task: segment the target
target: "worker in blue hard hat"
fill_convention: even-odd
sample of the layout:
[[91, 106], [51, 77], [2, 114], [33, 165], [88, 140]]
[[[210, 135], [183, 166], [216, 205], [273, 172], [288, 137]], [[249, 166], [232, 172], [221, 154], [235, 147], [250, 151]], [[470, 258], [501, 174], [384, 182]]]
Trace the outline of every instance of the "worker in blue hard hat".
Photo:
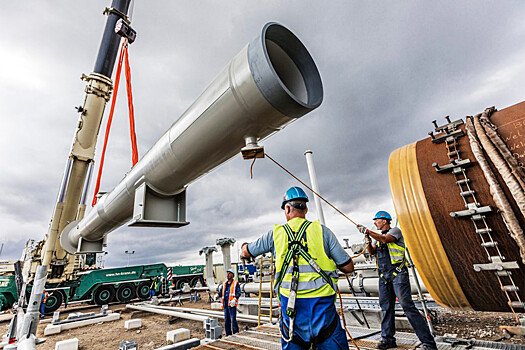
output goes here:
[[381, 340], [377, 347], [379, 349], [387, 349], [397, 347], [395, 336], [395, 308], [396, 296], [405, 314], [422, 344], [423, 349], [430, 350], [437, 349], [436, 343], [424, 318], [419, 312], [412, 299], [410, 283], [405, 254], [405, 242], [401, 230], [397, 227], [391, 227], [392, 216], [386, 211], [378, 211], [373, 218], [374, 225], [380, 233], [369, 230], [362, 225], [356, 226], [360, 232], [372, 238], [373, 242], [367, 247], [371, 255], [377, 255], [377, 264], [379, 276], [379, 300], [383, 317], [381, 327]]
[[337, 289], [338, 269], [346, 273], [353, 272], [354, 268], [351, 257], [344, 250], [331, 230], [317, 221], [311, 222], [306, 219], [308, 197], [301, 187], [291, 187], [284, 195], [281, 205], [287, 222], [274, 227], [253, 243], [243, 243], [241, 257], [249, 259], [271, 251], [275, 257], [275, 283], [274, 288], [281, 301], [281, 329], [283, 349], [308, 349], [313, 346], [320, 350], [329, 349], [348, 349], [348, 342], [334, 304]]
[[225, 329], [226, 336], [234, 334], [239, 332], [238, 324], [236, 319], [236, 315], [238, 303], [241, 293], [240, 285], [234, 278], [235, 274], [233, 269], [227, 269], [227, 279], [219, 288], [219, 295], [221, 298], [221, 307], [224, 311]]

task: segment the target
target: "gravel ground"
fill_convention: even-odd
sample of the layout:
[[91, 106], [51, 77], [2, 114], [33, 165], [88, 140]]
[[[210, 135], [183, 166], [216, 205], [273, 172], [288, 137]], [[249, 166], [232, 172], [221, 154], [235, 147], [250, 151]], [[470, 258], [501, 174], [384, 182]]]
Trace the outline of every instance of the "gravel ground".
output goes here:
[[[39, 350], [53, 350], [57, 341], [74, 338], [79, 338], [79, 350], [93, 350], [118, 349], [121, 341], [126, 340], [132, 340], [137, 342], [140, 350], [151, 350], [168, 344], [166, 341], [166, 332], [180, 328], [186, 328], [190, 330], [191, 337], [201, 339], [205, 337], [205, 332], [202, 323], [194, 321], [181, 319], [174, 319], [169, 316], [154, 314], [126, 309], [123, 305], [111, 305], [110, 309], [121, 314], [120, 320], [67, 330], [57, 335], [48, 336], [46, 342], [38, 347]], [[99, 312], [101, 308], [97, 307], [88, 308], [84, 307], [70, 308], [66, 310], [61, 310], [61, 318], [65, 318], [69, 312]], [[124, 327], [124, 322], [132, 318], [142, 318], [142, 327], [138, 330], [126, 330]], [[195, 304], [185, 303], [183, 307], [193, 307], [197, 308], [210, 309], [210, 304], [201, 301]], [[43, 338], [44, 336], [43, 331], [48, 323], [40, 323], [38, 329], [37, 336]], [[239, 322], [240, 329], [247, 325]], [[219, 320], [220, 325], [223, 326], [223, 321]]]
[[[509, 326], [516, 325], [516, 321], [514, 317], [511, 313], [483, 312], [471, 311], [456, 311], [444, 309], [437, 312], [437, 316], [433, 319], [433, 324], [436, 330], [439, 335], [452, 334], [456, 334], [458, 338], [469, 339], [473, 338], [480, 340], [492, 341], [502, 337], [504, 335], [498, 326]], [[503, 339], [501, 342], [517, 344], [525, 344], [525, 337], [514, 337], [510, 339]], [[522, 313], [521, 317], [525, 317]]]
[[[115, 312], [121, 312], [121, 320], [69, 330], [57, 335], [49, 336], [44, 344], [40, 345], [37, 349], [48, 350], [54, 349], [57, 341], [78, 337], [80, 350], [118, 349], [121, 340], [133, 340], [137, 342], [141, 350], [148, 350], [157, 348], [167, 344], [165, 339], [167, 331], [179, 328], [188, 328], [191, 332], [191, 337], [204, 338], [204, 330], [201, 323], [182, 319], [171, 319], [167, 316], [128, 310], [122, 305], [113, 305], [109, 307]], [[502, 337], [502, 333], [499, 328], [500, 325], [515, 325], [516, 323], [512, 315], [508, 313], [496, 313], [442, 310], [438, 311], [433, 319], [433, 323], [438, 335], [453, 334], [464, 339], [495, 340]], [[128, 331], [124, 329], [124, 321], [133, 318], [142, 318], [143, 326], [138, 330], [132, 330]], [[84, 307], [63, 309], [61, 318], [65, 317], [70, 312], [100, 312], [98, 307], [88, 308]], [[525, 344], [525, 337], [515, 337], [510, 339], [505, 339], [501, 342], [517, 344]], [[210, 305], [202, 301], [196, 304], [185, 303], [183, 307], [193, 307], [210, 309]], [[37, 335], [44, 338], [43, 330], [47, 324], [40, 323]], [[8, 326], [5, 321], [1, 327]], [[242, 330], [246, 325], [240, 324]], [[223, 327], [223, 321], [219, 320], [220, 324]]]

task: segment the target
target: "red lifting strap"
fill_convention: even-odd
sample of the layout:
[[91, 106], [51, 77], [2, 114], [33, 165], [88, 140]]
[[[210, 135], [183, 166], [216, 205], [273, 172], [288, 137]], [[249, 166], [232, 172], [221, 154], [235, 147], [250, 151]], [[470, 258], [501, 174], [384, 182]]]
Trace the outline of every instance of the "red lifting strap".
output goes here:
[[107, 123], [105, 133], [104, 143], [99, 166], [92, 204], [93, 207], [97, 202], [97, 195], [99, 191], [102, 172], [109, 135], [112, 122], [121, 73], [123, 61], [125, 61], [125, 72], [127, 84], [127, 91], [129, 115], [130, 133], [132, 152], [132, 161], [133, 167], [138, 161], [138, 152], [135, 129], [134, 114], [131, 83], [131, 73], [128, 55], [128, 43], [126, 38], [122, 44], [115, 79], [115, 85], [112, 99], [110, 112]]

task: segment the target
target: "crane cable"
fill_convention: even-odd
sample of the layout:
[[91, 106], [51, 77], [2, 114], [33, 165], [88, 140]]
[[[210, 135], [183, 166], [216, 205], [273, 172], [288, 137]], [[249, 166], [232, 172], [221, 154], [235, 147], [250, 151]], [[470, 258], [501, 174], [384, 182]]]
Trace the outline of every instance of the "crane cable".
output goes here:
[[358, 226], [358, 224], [346, 215], [340, 210], [323, 197], [315, 191], [309, 186], [292, 173], [279, 163], [275, 160], [269, 155], [265, 152], [264, 155], [267, 157], [278, 166], [287, 173], [316, 195], [330, 206], [340, 214], [343, 216], [355, 225]]
[[128, 40], [124, 39], [121, 46], [120, 54], [115, 78], [115, 82], [110, 111], [106, 127], [103, 148], [100, 161], [94, 193], [93, 197], [92, 206], [96, 204], [98, 199], [97, 195], [99, 192], [102, 172], [109, 135], [113, 118], [116, 100], [120, 79], [123, 62], [125, 63], [125, 71], [128, 102], [130, 134], [132, 153], [132, 165], [134, 166], [138, 161], [138, 152], [135, 129], [134, 113], [131, 82], [131, 72], [128, 55]]

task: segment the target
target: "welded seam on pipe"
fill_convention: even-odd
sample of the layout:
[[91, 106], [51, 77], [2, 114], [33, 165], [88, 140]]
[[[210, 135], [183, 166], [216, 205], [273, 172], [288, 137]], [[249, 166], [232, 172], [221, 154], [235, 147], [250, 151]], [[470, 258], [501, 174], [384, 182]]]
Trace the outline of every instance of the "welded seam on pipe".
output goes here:
[[472, 151], [482, 170], [489, 185], [490, 192], [499, 210], [505, 224], [509, 231], [511, 236], [516, 242], [519, 248], [522, 261], [525, 264], [525, 237], [522, 229], [520, 226], [515, 214], [510, 205], [487, 160], [483, 154], [483, 147], [486, 142], [488, 147], [485, 151], [494, 157], [493, 153], [497, 152], [492, 145], [485, 134], [479, 121], [480, 113], [472, 118], [467, 118], [466, 128]]

